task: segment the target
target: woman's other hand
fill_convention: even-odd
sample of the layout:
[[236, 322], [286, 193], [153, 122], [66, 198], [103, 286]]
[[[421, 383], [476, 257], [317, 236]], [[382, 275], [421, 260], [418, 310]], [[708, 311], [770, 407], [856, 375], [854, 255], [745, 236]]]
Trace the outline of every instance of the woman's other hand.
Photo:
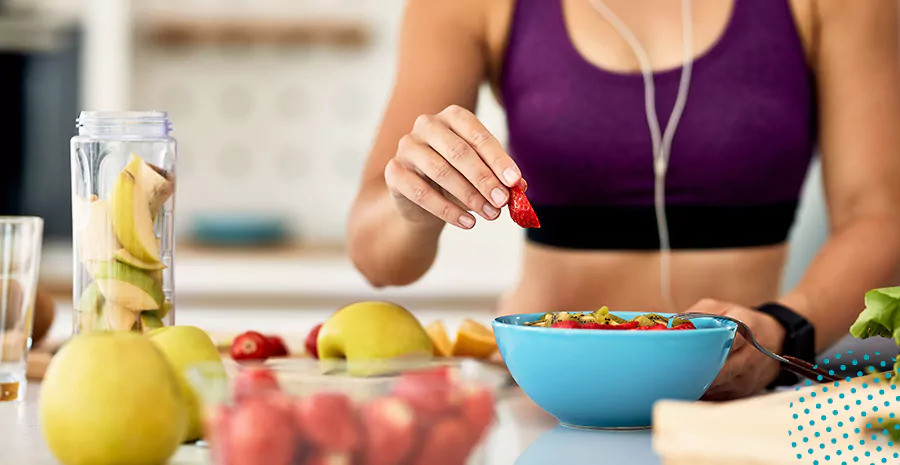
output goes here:
[[384, 171], [385, 182], [403, 217], [416, 223], [445, 222], [463, 229], [470, 229], [476, 224], [472, 211], [488, 221], [499, 217], [500, 210], [509, 200], [509, 187], [524, 183], [519, 169], [497, 140], [471, 112], [457, 105], [452, 105], [437, 114], [419, 116], [416, 120], [412, 132], [401, 137], [396, 154], [387, 164]]
[[[778, 376], [780, 369], [779, 363], [764, 355], [738, 334], [735, 339], [731, 352], [721, 372], [704, 396], [704, 400], [728, 400], [747, 397], [762, 391]], [[752, 331], [761, 345], [776, 353], [781, 351], [785, 335], [785, 331], [778, 321], [766, 314], [740, 305], [705, 298], [686, 311], [728, 316], [744, 322]]]

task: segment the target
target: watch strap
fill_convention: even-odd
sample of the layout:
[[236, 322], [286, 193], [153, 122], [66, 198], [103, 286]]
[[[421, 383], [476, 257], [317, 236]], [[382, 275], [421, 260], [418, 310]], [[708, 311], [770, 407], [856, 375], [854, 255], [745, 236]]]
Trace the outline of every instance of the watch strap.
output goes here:
[[[812, 324], [802, 316], [784, 305], [776, 303], [767, 303], [757, 307], [757, 310], [773, 317], [785, 329], [785, 336], [781, 354], [793, 357], [816, 365], [815, 330]], [[769, 387], [788, 386], [797, 384], [800, 380], [799, 376], [786, 370], [782, 369], [777, 377]]]

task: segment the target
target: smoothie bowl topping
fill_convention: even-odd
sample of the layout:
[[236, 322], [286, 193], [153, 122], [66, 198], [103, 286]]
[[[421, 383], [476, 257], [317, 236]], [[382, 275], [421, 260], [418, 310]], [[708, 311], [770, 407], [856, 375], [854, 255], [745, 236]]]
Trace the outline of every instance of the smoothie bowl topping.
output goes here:
[[629, 320], [610, 313], [608, 308], [604, 306], [593, 312], [556, 312], [546, 313], [537, 320], [524, 323], [524, 326], [570, 329], [621, 330], [692, 330], [697, 328], [688, 320], [676, 318], [670, 318], [652, 313], [638, 315]]

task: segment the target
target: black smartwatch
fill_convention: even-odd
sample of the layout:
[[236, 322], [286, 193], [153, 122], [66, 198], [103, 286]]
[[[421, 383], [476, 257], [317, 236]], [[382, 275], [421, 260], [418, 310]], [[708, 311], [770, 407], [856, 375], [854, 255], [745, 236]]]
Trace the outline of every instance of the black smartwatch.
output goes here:
[[[815, 332], [813, 325], [803, 317], [789, 308], [777, 303], [767, 303], [755, 308], [759, 311], [771, 316], [782, 325], [785, 331], [785, 336], [781, 354], [794, 357], [812, 364], [816, 365]], [[778, 377], [767, 388], [771, 389], [780, 386], [791, 386], [800, 382], [799, 376], [782, 369]]]

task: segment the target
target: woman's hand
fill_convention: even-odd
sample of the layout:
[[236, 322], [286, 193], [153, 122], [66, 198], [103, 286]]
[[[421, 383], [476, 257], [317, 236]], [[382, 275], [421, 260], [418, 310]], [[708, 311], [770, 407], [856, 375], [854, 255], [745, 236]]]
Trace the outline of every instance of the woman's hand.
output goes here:
[[[735, 339], [731, 352], [721, 372], [704, 396], [704, 400], [728, 400], [750, 396], [762, 390], [778, 376], [780, 369], [779, 363], [762, 354], [739, 334]], [[781, 351], [785, 335], [785, 331], [778, 321], [768, 315], [743, 306], [705, 298], [686, 311], [728, 316], [740, 320], [750, 327], [760, 344], [777, 354]]]
[[417, 118], [412, 132], [401, 138], [396, 155], [389, 161], [384, 170], [385, 181], [402, 215], [412, 222], [441, 224], [445, 222], [464, 229], [471, 229], [475, 223], [474, 212], [488, 220], [496, 219], [509, 198], [508, 188], [524, 182], [519, 169], [497, 140], [471, 112], [459, 106], [452, 105], [436, 115], [423, 115]]

